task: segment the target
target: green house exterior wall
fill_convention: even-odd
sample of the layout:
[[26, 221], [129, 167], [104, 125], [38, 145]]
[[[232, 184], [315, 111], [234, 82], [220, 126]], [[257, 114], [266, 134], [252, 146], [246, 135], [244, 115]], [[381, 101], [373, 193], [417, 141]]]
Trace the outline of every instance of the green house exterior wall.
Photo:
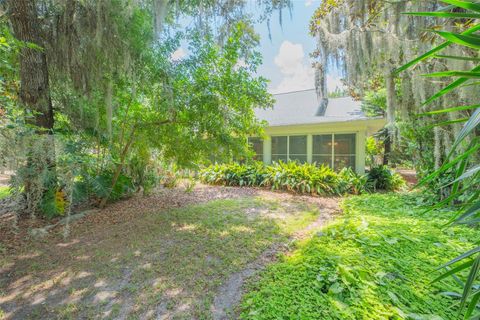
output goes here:
[[312, 140], [313, 135], [322, 134], [356, 134], [356, 151], [355, 155], [356, 163], [355, 165], [357, 173], [361, 174], [365, 173], [365, 143], [366, 137], [371, 135], [386, 125], [386, 119], [371, 119], [367, 120], [360, 120], [345, 122], [337, 122], [302, 125], [295, 125], [268, 127], [265, 130], [263, 148], [263, 162], [269, 165], [272, 161], [271, 146], [271, 136], [307, 135], [307, 162], [312, 163]]

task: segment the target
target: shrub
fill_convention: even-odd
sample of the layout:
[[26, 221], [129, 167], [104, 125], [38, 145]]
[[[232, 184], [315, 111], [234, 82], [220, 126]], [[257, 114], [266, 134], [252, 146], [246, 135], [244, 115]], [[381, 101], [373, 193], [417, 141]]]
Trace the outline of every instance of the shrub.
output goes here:
[[376, 166], [371, 168], [367, 175], [367, 184], [374, 190], [378, 190], [393, 191], [398, 190], [402, 187], [405, 186], [405, 182], [401, 176], [393, 171], [386, 166], [382, 165], [380, 166]]
[[[337, 173], [328, 167], [311, 164], [300, 164], [296, 162], [279, 162], [267, 166], [260, 162], [255, 162], [250, 164], [241, 164], [237, 163], [223, 164], [216, 164], [201, 170], [199, 177], [204, 182], [210, 184], [233, 186], [245, 186], [268, 187], [274, 190], [285, 190], [300, 193], [305, 193], [321, 195], [336, 195], [348, 193], [353, 194], [358, 194], [381, 189], [389, 191], [398, 189], [403, 183], [401, 177], [393, 173], [387, 168], [382, 169], [380, 174], [376, 176], [372, 175], [359, 175], [350, 168], [346, 168]], [[379, 173], [378, 170], [373, 173]]]
[[370, 184], [366, 175], [359, 175], [352, 170], [352, 168], [343, 168], [339, 173], [339, 184], [341, 193], [348, 193], [358, 195], [372, 190], [371, 184]]
[[286, 190], [301, 193], [307, 193], [323, 195], [334, 194], [339, 193], [339, 185], [338, 176], [334, 171], [327, 167], [323, 166], [318, 167], [313, 164], [299, 164], [295, 162], [290, 162], [286, 163], [280, 162], [266, 167], [267, 175], [262, 185], [270, 186], [274, 190]]

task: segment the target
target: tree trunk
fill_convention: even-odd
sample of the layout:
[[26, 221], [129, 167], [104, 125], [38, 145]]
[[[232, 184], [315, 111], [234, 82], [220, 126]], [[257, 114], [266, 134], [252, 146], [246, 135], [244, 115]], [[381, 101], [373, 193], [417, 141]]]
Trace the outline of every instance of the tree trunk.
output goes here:
[[20, 58], [20, 98], [26, 109], [33, 112], [33, 117], [30, 123], [38, 127], [39, 130], [50, 134], [54, 126], [53, 110], [49, 90], [49, 82], [47, 64], [45, 52], [41, 49], [43, 46], [40, 35], [41, 28], [37, 14], [36, 6], [33, 0], [9, 0], [10, 19], [14, 32], [15, 36], [18, 40], [34, 44], [41, 48], [34, 48], [26, 47], [22, 48]]
[[[43, 43], [40, 33], [42, 29], [38, 15], [35, 0], [8, 0], [9, 18], [16, 38], [29, 44], [21, 49], [20, 60], [20, 100], [27, 116], [27, 122], [35, 127], [35, 133], [27, 151], [28, 166], [24, 180], [25, 193], [27, 197], [27, 209], [37, 211], [41, 195], [51, 187], [55, 180], [55, 150], [53, 136], [54, 121], [52, 104], [50, 96], [48, 71], [46, 55], [43, 49]], [[33, 188], [35, 196], [32, 197], [34, 203], [28, 200]], [[40, 180], [40, 175], [49, 178]], [[32, 44], [38, 47], [34, 48]]]
[[387, 131], [384, 142], [384, 146], [383, 165], [388, 165], [390, 160], [391, 148], [391, 137], [389, 133]]
[[395, 126], [396, 97], [395, 84], [392, 70], [388, 70], [385, 76], [386, 92], [386, 104], [387, 127], [387, 135], [385, 139], [385, 145], [383, 165], [387, 165], [390, 159], [392, 148], [392, 143], [394, 142]]

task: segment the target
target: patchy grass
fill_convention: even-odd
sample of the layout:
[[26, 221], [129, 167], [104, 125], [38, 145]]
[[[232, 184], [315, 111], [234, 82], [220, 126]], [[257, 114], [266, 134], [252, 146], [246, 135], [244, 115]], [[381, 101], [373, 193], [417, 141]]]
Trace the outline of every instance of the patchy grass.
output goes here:
[[444, 228], [449, 213], [425, 213], [416, 205], [414, 195], [397, 195], [387, 194], [353, 197], [344, 201], [345, 215], [327, 227], [315, 237], [305, 241], [291, 254], [284, 256], [281, 261], [270, 266], [261, 276], [258, 282], [250, 284], [250, 292], [243, 297], [241, 313], [243, 319], [278, 319], [279, 315], [284, 319], [456, 319], [458, 316], [454, 300], [440, 293], [445, 292], [458, 292], [458, 288], [452, 279], [431, 284], [432, 280], [440, 274], [435, 268], [471, 248], [478, 239], [478, 231], [460, 227]]
[[9, 197], [10, 191], [8, 186], [0, 186], [0, 200], [7, 197], [8, 195]]
[[274, 244], [287, 243], [290, 236], [318, 219], [320, 213], [318, 204], [309, 204], [291, 196], [278, 198], [270, 196], [249, 196], [237, 199], [217, 200], [202, 204], [147, 214], [139, 214], [136, 219], [106, 226], [97, 224], [72, 229], [72, 235], [66, 242], [55, 237], [32, 242], [30, 248], [4, 258], [0, 270], [0, 308], [8, 318], [21, 319], [60, 318], [65, 319], [88, 318], [117, 318], [142, 319], [160, 317], [186, 319], [210, 319], [211, 307], [217, 289], [231, 274], [240, 270]]

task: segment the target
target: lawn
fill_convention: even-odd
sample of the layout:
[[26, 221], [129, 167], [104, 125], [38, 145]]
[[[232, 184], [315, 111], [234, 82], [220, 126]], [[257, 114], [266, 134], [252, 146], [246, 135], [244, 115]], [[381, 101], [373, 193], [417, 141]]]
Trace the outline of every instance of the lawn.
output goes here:
[[6, 198], [9, 194], [10, 193], [9, 188], [8, 186], [0, 186], [0, 200]]
[[[62, 231], [39, 241], [32, 241], [23, 247], [0, 257], [0, 309], [8, 319], [41, 319], [114, 318], [145, 319], [161, 317], [179, 319], [209, 319], [228, 312], [230, 301], [222, 300], [222, 295], [230, 294], [233, 300], [238, 293], [229, 291], [239, 289], [246, 269], [254, 271], [274, 259], [277, 252], [286, 250], [291, 240], [300, 235], [306, 236], [315, 230], [316, 226], [330, 216], [331, 209], [323, 209], [320, 200], [270, 192], [231, 188], [207, 187], [210, 193], [223, 199], [205, 200], [205, 203], [189, 204], [190, 200], [196, 201], [204, 196], [197, 191], [187, 195], [183, 191], [170, 197], [175, 208], [157, 209], [167, 202], [162, 196], [157, 195], [120, 202], [71, 226], [71, 235], [66, 241], [61, 238]], [[216, 313], [215, 308], [226, 309]], [[221, 287], [231, 282], [233, 286]]]
[[387, 194], [350, 197], [343, 204], [344, 216], [332, 223], [311, 239], [305, 241], [295, 250], [271, 266], [249, 285], [250, 292], [243, 297], [241, 313], [243, 319], [455, 319], [458, 311], [452, 305], [455, 301], [442, 293], [459, 291], [452, 279], [431, 284], [432, 280], [440, 274], [435, 268], [471, 248], [479, 236], [476, 230], [457, 227], [444, 229], [449, 213], [424, 213], [424, 209], [417, 206], [415, 195], [401, 195]]
[[64, 241], [62, 228], [54, 229], [52, 234], [39, 240], [24, 240], [19, 247], [0, 252], [0, 319], [35, 319], [119, 318], [138, 319], [221, 319], [230, 318], [257, 319], [455, 319], [454, 299], [440, 293], [459, 291], [452, 280], [430, 284], [438, 274], [436, 267], [471, 247], [478, 238], [474, 230], [463, 228], [442, 228], [450, 213], [425, 213], [416, 203], [415, 194], [381, 194], [349, 197], [342, 202], [343, 215], [335, 215], [339, 199], [310, 197], [251, 189], [199, 186], [191, 193], [177, 190], [118, 202], [71, 225], [70, 236]]

